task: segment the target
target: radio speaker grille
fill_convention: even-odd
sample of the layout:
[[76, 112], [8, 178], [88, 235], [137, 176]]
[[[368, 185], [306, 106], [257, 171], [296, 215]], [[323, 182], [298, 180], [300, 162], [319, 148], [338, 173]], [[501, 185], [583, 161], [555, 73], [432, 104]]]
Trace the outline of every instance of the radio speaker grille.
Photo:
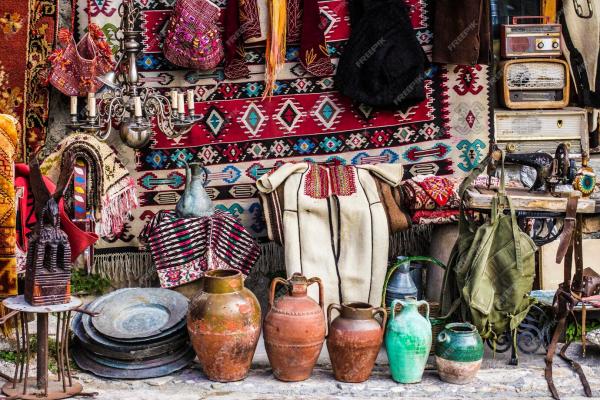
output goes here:
[[528, 89], [564, 89], [566, 80], [565, 78], [566, 72], [563, 63], [556, 63], [545, 61], [539, 62], [515, 63], [508, 66], [506, 73], [506, 82], [509, 90]]

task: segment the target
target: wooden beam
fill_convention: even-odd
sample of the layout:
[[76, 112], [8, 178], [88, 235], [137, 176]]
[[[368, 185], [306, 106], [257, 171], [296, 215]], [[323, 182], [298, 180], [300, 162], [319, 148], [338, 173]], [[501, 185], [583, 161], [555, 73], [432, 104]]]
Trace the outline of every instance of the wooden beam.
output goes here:
[[550, 21], [552, 22], [556, 22], [557, 14], [557, 0], [542, 0], [541, 3], [541, 15], [548, 16], [550, 17]]

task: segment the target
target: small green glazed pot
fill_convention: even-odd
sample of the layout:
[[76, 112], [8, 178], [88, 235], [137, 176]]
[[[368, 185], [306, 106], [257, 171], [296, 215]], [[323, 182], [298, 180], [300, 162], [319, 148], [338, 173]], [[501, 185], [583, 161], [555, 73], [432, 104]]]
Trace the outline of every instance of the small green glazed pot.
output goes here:
[[[412, 297], [404, 300], [394, 299], [391, 305], [391, 318], [387, 325], [385, 343], [389, 361], [391, 373], [393, 380], [400, 383], [417, 383], [421, 381], [430, 350], [432, 341], [431, 325], [429, 321], [429, 304], [425, 301], [418, 301]], [[418, 312], [418, 307], [422, 304], [427, 305], [426, 318]], [[402, 310], [397, 315], [395, 309], [398, 304], [402, 304]]]
[[481, 366], [484, 351], [483, 342], [475, 326], [468, 323], [452, 323], [446, 325], [443, 331], [439, 333], [436, 339], [435, 353], [436, 363], [439, 375], [443, 381], [456, 384], [465, 384], [471, 382], [475, 377]]

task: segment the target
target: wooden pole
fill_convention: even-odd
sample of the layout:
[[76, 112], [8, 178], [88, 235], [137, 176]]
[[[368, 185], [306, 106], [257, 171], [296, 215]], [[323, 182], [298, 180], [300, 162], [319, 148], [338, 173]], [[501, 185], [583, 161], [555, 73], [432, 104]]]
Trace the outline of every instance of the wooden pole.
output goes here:
[[48, 313], [38, 313], [37, 316], [37, 390], [44, 390], [44, 393], [47, 394], [48, 374]]

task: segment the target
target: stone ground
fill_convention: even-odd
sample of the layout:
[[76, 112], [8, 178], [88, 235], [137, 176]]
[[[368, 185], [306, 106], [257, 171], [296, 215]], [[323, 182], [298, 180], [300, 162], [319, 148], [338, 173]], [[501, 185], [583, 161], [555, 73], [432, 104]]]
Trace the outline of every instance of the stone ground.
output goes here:
[[[335, 381], [332, 376], [328, 358], [325, 349], [311, 378], [305, 382], [291, 383], [279, 382], [272, 376], [261, 338], [249, 377], [243, 381], [225, 384], [208, 381], [203, 375], [198, 364], [167, 377], [143, 380], [127, 381], [104, 380], [80, 371], [76, 371], [76, 377], [83, 384], [85, 393], [97, 392], [96, 400], [161, 400], [165, 399], [190, 400], [259, 400], [284, 399], [288, 400], [371, 399], [404, 397], [414, 399], [496, 399], [525, 398], [550, 399], [543, 373], [544, 363], [543, 354], [529, 355], [520, 354], [520, 364], [516, 367], [507, 365], [508, 353], [494, 355], [488, 351], [481, 370], [473, 383], [463, 386], [447, 384], [440, 381], [435, 370], [426, 370], [422, 383], [409, 385], [397, 384], [391, 380], [384, 351], [380, 354], [377, 365], [370, 379], [363, 384], [348, 384]], [[563, 361], [557, 358], [554, 371], [555, 381], [563, 399], [581, 399], [586, 398], [576, 375]], [[595, 398], [600, 398], [600, 350], [588, 348], [588, 356], [584, 359], [579, 358], [580, 348], [575, 346], [570, 352], [583, 364]], [[5, 373], [12, 371], [10, 364], [2, 362], [0, 368]]]

